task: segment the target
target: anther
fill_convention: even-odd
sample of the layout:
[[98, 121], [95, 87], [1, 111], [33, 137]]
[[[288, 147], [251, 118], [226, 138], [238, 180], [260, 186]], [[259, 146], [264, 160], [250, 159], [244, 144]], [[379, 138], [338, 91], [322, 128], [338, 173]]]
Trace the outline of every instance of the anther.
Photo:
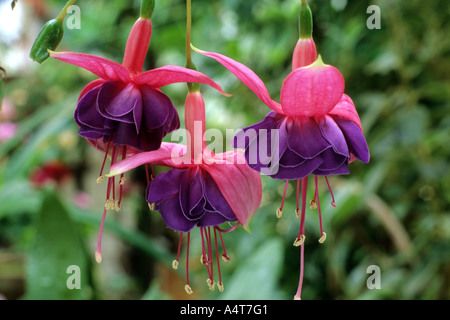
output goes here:
[[297, 219], [301, 219], [301, 210], [300, 209], [296, 209], [296, 211], [295, 211]]
[[179, 262], [176, 260], [175, 259], [172, 263], [172, 268], [175, 270], [177, 270], [179, 265]]
[[190, 295], [193, 294], [193, 290], [191, 288], [187, 283], [185, 286], [185, 289], [186, 293]]
[[120, 185], [122, 185], [122, 187], [125, 183], [126, 179], [123, 175], [123, 177], [121, 177], [120, 181]]
[[215, 285], [214, 281], [212, 281], [209, 277], [206, 281], [210, 290], [213, 291], [214, 291], [215, 287]]
[[154, 211], [155, 209], [155, 203], [148, 203], [148, 208], [149, 206], [150, 211]]
[[310, 208], [313, 210], [317, 209], [318, 207], [316, 202], [314, 199], [310, 201]]
[[219, 292], [223, 292], [224, 291], [224, 287], [223, 283], [219, 282], [217, 285]]
[[323, 244], [326, 240], [327, 236], [328, 235], [324, 232], [323, 231], [321, 238], [319, 239], [319, 243]]
[[114, 200], [110, 199], [107, 199], [105, 203], [105, 207], [108, 211], [109, 210], [115, 209], [115, 204]]
[[331, 204], [334, 208], [336, 208], [336, 204], [335, 201], [332, 201]]
[[97, 179], [97, 184], [101, 184], [104, 179], [104, 176], [99, 176]]
[[231, 259], [228, 255], [224, 254], [222, 254], [222, 258], [224, 261], [225, 262], [229, 262]]
[[118, 200], [115, 202], [115, 207], [114, 207], [117, 212], [120, 212], [121, 208], [121, 207]]
[[305, 242], [306, 236], [302, 234], [303, 235], [301, 235], [295, 240], [293, 245], [296, 247], [299, 247], [300, 246]]
[[282, 218], [282, 209], [280, 208], [278, 208], [276, 212], [276, 215], [278, 219]]

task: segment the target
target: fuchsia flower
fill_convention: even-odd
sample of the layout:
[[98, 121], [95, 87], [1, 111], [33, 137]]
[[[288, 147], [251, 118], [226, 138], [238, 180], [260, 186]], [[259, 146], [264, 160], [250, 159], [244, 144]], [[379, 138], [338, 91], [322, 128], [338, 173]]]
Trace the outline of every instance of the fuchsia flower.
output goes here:
[[[105, 152], [105, 156], [98, 180], [99, 184], [103, 179], [103, 172], [107, 157], [110, 156], [112, 164], [133, 154], [143, 151], [157, 150], [161, 145], [162, 139], [169, 133], [180, 127], [179, 116], [171, 101], [159, 88], [170, 84], [186, 82], [207, 84], [225, 95], [220, 86], [204, 74], [184, 67], [169, 65], [148, 71], [142, 72], [147, 51], [150, 43], [152, 28], [150, 18], [142, 17], [135, 22], [128, 38], [122, 65], [97, 56], [79, 53], [65, 52], [50, 52], [51, 57], [83, 68], [100, 77], [90, 83], [82, 90], [74, 116], [79, 128], [79, 135], [86, 138], [88, 142], [100, 151]], [[108, 178], [107, 192], [104, 215], [110, 209], [119, 211], [122, 198], [122, 187], [125, 181], [123, 175], [120, 179], [120, 187], [118, 200], [116, 200], [114, 178]], [[97, 261], [102, 259], [98, 254]]]
[[[294, 243], [295, 246], [301, 246], [301, 273], [299, 287], [295, 298], [300, 300], [303, 277], [303, 258], [305, 235], [305, 216], [308, 176], [314, 174], [315, 188], [314, 199], [310, 202], [311, 209], [318, 209], [320, 221], [320, 244], [325, 241], [327, 233], [323, 232], [318, 187], [318, 176], [324, 176], [333, 199], [332, 205], [335, 206], [334, 198], [327, 176], [334, 175], [349, 174], [348, 164], [357, 159], [365, 163], [369, 162], [369, 150], [363, 132], [360, 119], [351, 98], [344, 93], [345, 83], [343, 76], [335, 67], [323, 63], [322, 58], [317, 56], [316, 46], [312, 38], [312, 16], [306, 1], [302, 1], [301, 17], [301, 26], [308, 32], [301, 32], [301, 36], [296, 46], [292, 60], [293, 70], [286, 78], [281, 90], [281, 104], [271, 98], [263, 81], [250, 69], [244, 65], [221, 54], [194, 49], [199, 53], [215, 59], [242, 81], [263, 102], [272, 110], [263, 121], [243, 129], [235, 136], [234, 147], [245, 149], [246, 160], [254, 170], [265, 173], [275, 179], [287, 180], [281, 206], [277, 211], [277, 216], [281, 217], [286, 194], [286, 188], [290, 180], [297, 180], [297, 206], [296, 215], [301, 220], [299, 234]], [[260, 150], [279, 150], [268, 155]], [[274, 129], [277, 133], [275, 142], [271, 133]], [[300, 209], [300, 188], [302, 204]], [[251, 136], [250, 131], [257, 133]], [[274, 143], [278, 148], [273, 148]]]
[[[165, 166], [173, 169], [160, 175], [149, 183], [146, 193], [148, 202], [151, 208], [160, 212], [162, 218], [168, 227], [181, 233], [177, 258], [173, 264], [174, 268], [178, 267], [183, 234], [187, 232], [187, 256], [186, 260], [187, 280], [186, 291], [190, 294], [192, 290], [189, 283], [189, 277], [188, 266], [190, 234], [194, 227], [199, 227], [202, 240], [202, 262], [206, 265], [208, 273], [208, 284], [211, 290], [214, 289], [213, 252], [215, 248], [218, 274], [218, 289], [223, 291], [218, 250], [218, 234], [224, 250], [222, 257], [225, 261], [229, 260], [224, 245], [222, 233], [232, 231], [240, 224], [247, 230], [251, 218], [255, 213], [260, 205], [262, 194], [261, 180], [258, 173], [247, 166], [243, 153], [239, 151], [232, 151], [221, 154], [215, 154], [208, 149], [204, 140], [205, 126], [205, 105], [200, 91], [189, 92], [186, 101], [186, 129], [189, 145], [185, 146], [177, 144], [163, 143], [159, 150], [137, 154], [111, 166], [111, 172], [108, 176], [118, 175], [144, 164], [151, 164]], [[239, 222], [229, 230], [223, 230], [219, 226], [226, 222], [230, 223], [235, 221]], [[195, 130], [196, 124], [200, 127], [199, 131]]]

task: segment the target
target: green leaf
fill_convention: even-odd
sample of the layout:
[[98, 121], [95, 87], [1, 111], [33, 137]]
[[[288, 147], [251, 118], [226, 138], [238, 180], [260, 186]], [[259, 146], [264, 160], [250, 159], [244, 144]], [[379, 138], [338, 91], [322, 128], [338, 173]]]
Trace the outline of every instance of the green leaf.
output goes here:
[[[45, 195], [41, 209], [36, 218], [35, 225], [36, 234], [28, 255], [26, 279], [26, 293], [23, 299], [34, 300], [67, 300], [88, 299], [92, 294], [92, 290], [89, 284], [90, 274], [89, 263], [82, 240], [76, 226], [69, 216], [65, 207], [54, 193], [46, 190]], [[74, 288], [69, 288], [68, 284], [74, 285], [78, 283], [80, 289]]]

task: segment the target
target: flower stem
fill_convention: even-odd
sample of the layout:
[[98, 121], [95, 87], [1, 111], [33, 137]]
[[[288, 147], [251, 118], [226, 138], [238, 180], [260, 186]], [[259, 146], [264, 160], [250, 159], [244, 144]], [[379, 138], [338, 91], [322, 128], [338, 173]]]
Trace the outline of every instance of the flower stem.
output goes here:
[[187, 65], [188, 65], [192, 64], [191, 51], [191, 45], [190, 47], [191, 42], [191, 38], [192, 20], [192, 11], [191, 0], [187, 0], [186, 3], [187, 18], [186, 31], [186, 53]]
[[[192, 69], [195, 70], [197, 69], [195, 65], [192, 61], [191, 50], [191, 44], [192, 22], [192, 9], [191, 0], [186, 0], [186, 10], [187, 16], [186, 21], [187, 19], [186, 26], [186, 68]], [[188, 88], [189, 92], [199, 91], [200, 87], [198, 83], [187, 83]]]
[[67, 11], [69, 7], [75, 4], [77, 0], [69, 0], [60, 12], [56, 19], [59, 23], [62, 23], [64, 20], [67, 14]]

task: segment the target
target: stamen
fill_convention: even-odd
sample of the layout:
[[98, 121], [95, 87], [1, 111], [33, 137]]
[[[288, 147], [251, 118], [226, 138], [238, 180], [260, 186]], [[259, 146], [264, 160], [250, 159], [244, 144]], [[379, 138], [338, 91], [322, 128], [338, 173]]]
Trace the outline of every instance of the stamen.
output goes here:
[[227, 254], [224, 242], [222, 236], [222, 231], [218, 228], [216, 229], [219, 231], [219, 235], [221, 242], [224, 253], [222, 255], [222, 259], [225, 261], [223, 262], [227, 262], [231, 260], [229, 256]]
[[150, 182], [150, 178], [148, 168], [148, 164], [145, 164], [145, 168], [147, 183], [148, 185]]
[[325, 175], [325, 179], [331, 195], [332, 199], [331, 205], [334, 207], [336, 207], [336, 205], [334, 195], [331, 188], [330, 184], [327, 177]]
[[301, 212], [299, 208], [299, 201], [300, 185], [300, 180], [297, 180], [297, 184], [296, 201], [296, 209], [295, 214], [296, 212], [296, 216], [299, 220], [301, 217]]
[[221, 292], [221, 294], [224, 290], [224, 285], [220, 282], [217, 284], [219, 292]]
[[190, 238], [190, 232], [188, 232], [187, 240], [186, 259], [186, 279], [187, 283], [185, 287], [186, 292], [187, 292], [190, 296], [193, 292], [190, 286], [189, 275], [189, 256]]
[[100, 184], [103, 180], [103, 172], [106, 162], [107, 156], [108, 158], [109, 150], [110, 149], [113, 139], [113, 137], [110, 137], [109, 141], [108, 139], [107, 147], [105, 153], [105, 154], [102, 165], [100, 172], [99, 177], [97, 180], [97, 183]]
[[318, 208], [317, 204], [315, 199], [314, 199], [310, 201], [310, 209], [315, 210]]
[[173, 269], [177, 270], [179, 265], [179, 261], [181, 249], [183, 235], [182, 231], [180, 234], [178, 248], [177, 252], [177, 256], [176, 260], [173, 261], [172, 264]]
[[220, 265], [220, 261], [218, 251], [217, 230], [218, 231], [216, 227], [214, 229], [215, 251], [216, 249], [216, 259], [218, 270], [218, 275], [219, 279], [218, 288], [220, 292], [223, 292], [223, 288], [222, 281]]
[[305, 234], [305, 219], [307, 191], [307, 189], [308, 177], [301, 179], [301, 190], [302, 202], [301, 211], [299, 214], [297, 211], [297, 216], [300, 216], [300, 225], [299, 234], [297, 238], [294, 243], [294, 246], [300, 246], [304, 242], [306, 237]]
[[207, 256], [205, 248], [205, 246], [204, 242], [205, 242], [203, 233], [203, 229], [201, 226], [200, 229], [202, 246], [202, 253], [201, 258], [200, 260], [202, 264], [207, 264]]
[[318, 209], [320, 225], [320, 230], [322, 237], [319, 239], [324, 240], [322, 242], [318, 241], [321, 243], [326, 239], [326, 233], [324, 238], [324, 235], [322, 223], [322, 217], [321, 212], [319, 195], [318, 186], [318, 177], [316, 176], [314, 176], [315, 182], [315, 192], [317, 200]]
[[[214, 278], [213, 259], [212, 248], [211, 231], [209, 226], [205, 232], [207, 240], [208, 256], [207, 254], [208, 262], [207, 267], [208, 269], [208, 264], [210, 264], [209, 273], [212, 285], [214, 285]], [[208, 258], [211, 257], [210, 259]]]
[[277, 213], [277, 218], [281, 218], [282, 217], [282, 213], [285, 201], [286, 193], [287, 193], [287, 189], [289, 181], [290, 180], [287, 180], [285, 186], [282, 200], [281, 207], [278, 209], [276, 215]]
[[[305, 232], [305, 215], [307, 192], [307, 187], [308, 177], [307, 177], [303, 179], [302, 180], [302, 216], [300, 230], [300, 234], [299, 239]], [[301, 300], [301, 296], [303, 280], [304, 268], [304, 251], [305, 245], [303, 244], [301, 245], [300, 262], [300, 272], [299, 283], [298, 287], [297, 292], [294, 298], [296, 300]]]
[[[123, 186], [125, 183], [125, 177], [123, 173], [122, 173], [120, 177], [120, 180], [119, 185], [120, 183], [119, 192], [119, 199], [116, 204], [116, 211], [120, 211], [122, 199], [123, 193]], [[122, 149], [122, 160], [125, 160], [126, 158], [126, 154], [127, 148], [125, 145]]]
[[150, 211], [154, 211], [155, 209], [155, 203], [148, 203], [148, 208], [149, 206]]

